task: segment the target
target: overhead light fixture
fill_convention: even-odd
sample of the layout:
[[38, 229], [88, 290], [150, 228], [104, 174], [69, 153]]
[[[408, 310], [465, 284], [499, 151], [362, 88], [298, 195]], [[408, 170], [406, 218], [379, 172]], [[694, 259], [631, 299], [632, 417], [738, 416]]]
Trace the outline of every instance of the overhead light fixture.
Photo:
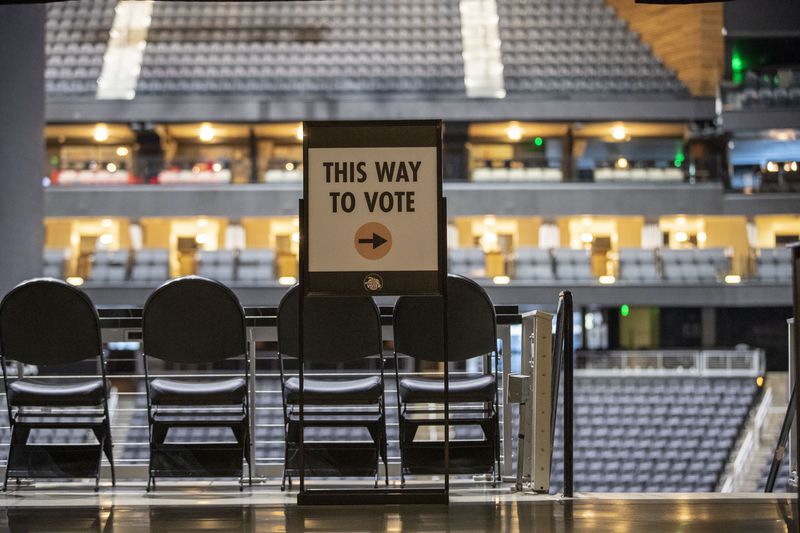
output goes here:
[[99, 236], [99, 242], [104, 245], [108, 245], [113, 243], [114, 239], [112, 234], [110, 233], [105, 233]]
[[688, 240], [688, 235], [686, 232], [680, 231], [675, 233], [675, 238], [677, 242], [687, 242]]
[[113, 222], [111, 219], [107, 218], [103, 219], [102, 219], [100, 224], [101, 224], [102, 227], [109, 228], [112, 226]]
[[619, 141], [625, 140], [627, 136], [627, 130], [623, 124], [618, 124], [611, 127], [610, 133], [613, 139]]
[[602, 284], [607, 285], [614, 284], [616, 280], [614, 275], [603, 275], [598, 278], [599, 283]]
[[588, 232], [585, 232], [580, 235], [580, 239], [582, 243], [588, 244], [593, 242], [594, 238], [593, 234]]
[[741, 276], [739, 275], [734, 274], [730, 274], [725, 276], [724, 280], [726, 284], [737, 284], [741, 283]]
[[113, 173], [117, 171], [117, 166], [115, 163], [111, 162], [109, 162], [106, 166], [106, 170], [111, 173]]
[[109, 136], [109, 132], [108, 127], [104, 124], [100, 123], [95, 126], [94, 130], [93, 137], [96, 142], [104, 142], [108, 140]]
[[129, 150], [126, 146], [121, 146], [116, 149], [116, 155], [120, 157], [124, 157], [128, 155], [129, 154]]
[[521, 127], [516, 123], [512, 123], [506, 130], [506, 134], [509, 140], [514, 141], [520, 141], [523, 135], [523, 131]]
[[299, 243], [300, 241], [300, 233], [298, 232], [293, 232], [291, 235], [291, 241], [295, 243]]
[[220, 163], [216, 162], [212, 164], [212, 170], [215, 172], [219, 172], [222, 170], [222, 166]]
[[207, 243], [209, 239], [208, 234], [204, 233], [200, 233], [196, 235], [195, 240], [197, 244], [203, 245]]
[[779, 167], [778, 163], [771, 161], [767, 163], [766, 168], [768, 172], [777, 172], [779, 171]]
[[792, 172], [796, 172], [798, 169], [798, 164], [796, 161], [792, 161], [790, 165], [790, 169]]
[[508, 285], [510, 282], [510, 277], [505, 275], [500, 275], [502, 276], [494, 276], [492, 280], [494, 284], [499, 285]]
[[304, 137], [304, 133], [303, 124], [301, 123], [295, 130], [295, 136], [297, 140], [302, 141]]
[[623, 157], [619, 157], [621, 158], [618, 158], [615, 164], [615, 166], [619, 169], [626, 169], [629, 167], [629, 163], [627, 159]]
[[278, 278], [278, 283], [281, 285], [285, 286], [294, 285], [296, 282], [296, 278], [292, 276], [282, 276]]
[[681, 226], [685, 225], [686, 221], [686, 218], [682, 216], [678, 216], [676, 220], [676, 223]]
[[81, 277], [77, 276], [72, 276], [74, 277], [68, 277], [66, 278], [66, 282], [70, 284], [70, 285], [77, 286], [83, 285], [84, 281], [85, 280]]
[[207, 123], [204, 123], [200, 126], [198, 135], [200, 140], [203, 142], [210, 142], [214, 140], [216, 134], [215, 130], [211, 124]]
[[205, 218], [200, 218], [198, 219], [197, 219], [196, 223], [198, 227], [203, 227], [203, 228], [208, 226], [208, 220]]
[[702, 243], [706, 242], [707, 238], [707, 234], [704, 232], [698, 232], [696, 236], [697, 240], [698, 243]]
[[295, 166], [294, 163], [290, 162], [287, 162], [285, 165], [285, 169], [286, 171], [290, 171], [294, 170]]

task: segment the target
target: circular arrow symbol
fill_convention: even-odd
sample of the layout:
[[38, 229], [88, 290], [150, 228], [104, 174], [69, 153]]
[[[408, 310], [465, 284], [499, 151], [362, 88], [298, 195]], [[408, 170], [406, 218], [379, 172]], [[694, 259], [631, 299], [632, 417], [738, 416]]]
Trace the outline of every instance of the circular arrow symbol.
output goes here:
[[379, 259], [387, 255], [391, 249], [392, 245], [392, 237], [391, 233], [386, 226], [376, 222], [370, 222], [361, 226], [356, 232], [354, 240], [354, 245], [358, 253], [366, 259], [373, 260]]

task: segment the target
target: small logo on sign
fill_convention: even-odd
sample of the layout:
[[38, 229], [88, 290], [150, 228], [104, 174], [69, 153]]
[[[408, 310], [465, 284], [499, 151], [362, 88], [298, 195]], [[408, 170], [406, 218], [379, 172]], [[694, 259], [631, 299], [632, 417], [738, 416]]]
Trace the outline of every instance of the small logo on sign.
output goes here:
[[363, 283], [364, 287], [367, 291], [374, 292], [380, 291], [383, 287], [383, 281], [381, 277], [377, 274], [368, 274], [364, 279]]

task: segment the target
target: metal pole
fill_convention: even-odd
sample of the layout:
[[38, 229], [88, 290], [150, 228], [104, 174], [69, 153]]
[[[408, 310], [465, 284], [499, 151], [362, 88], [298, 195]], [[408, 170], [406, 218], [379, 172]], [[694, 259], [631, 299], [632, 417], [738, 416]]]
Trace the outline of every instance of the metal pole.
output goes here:
[[[512, 413], [511, 405], [507, 402], [503, 402], [502, 409], [503, 433], [503, 441], [502, 445], [503, 455], [503, 461], [501, 465], [502, 477], [509, 478], [514, 476], [512, 454], [513, 456]], [[502, 350], [502, 382], [505, 387], [508, 382], [508, 376], [511, 371], [511, 340], [510, 325], [505, 324], [498, 326], [498, 333], [501, 340]], [[525, 336], [523, 330], [522, 340], [523, 347]]]
[[[797, 396], [800, 391], [799, 383], [800, 385], [800, 242], [796, 242], [790, 246], [792, 253], [793, 302], [793, 314], [794, 318], [793, 341], [793, 360], [794, 382], [794, 402], [796, 407], [799, 405]], [[800, 449], [800, 409], [796, 408], [794, 422], [795, 426], [795, 440], [794, 444], [795, 460], [797, 466]], [[798, 499], [795, 504], [800, 511], [800, 483], [797, 483], [797, 490]], [[797, 524], [800, 526], [800, 519]]]
[[564, 497], [573, 498], [573, 366], [574, 362], [573, 349], [573, 311], [572, 296], [570, 291], [566, 290], [560, 293], [564, 299], [564, 421]]

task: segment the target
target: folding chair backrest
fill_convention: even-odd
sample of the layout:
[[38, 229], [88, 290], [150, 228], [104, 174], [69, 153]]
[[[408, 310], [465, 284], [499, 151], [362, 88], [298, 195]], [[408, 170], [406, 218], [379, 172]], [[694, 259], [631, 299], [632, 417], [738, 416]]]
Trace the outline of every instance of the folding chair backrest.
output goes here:
[[[496, 350], [496, 320], [494, 306], [483, 288], [472, 280], [461, 276], [450, 274], [447, 281], [449, 361], [463, 361], [474, 357], [491, 353]], [[417, 296], [406, 296], [398, 298], [394, 310], [394, 339], [396, 352], [418, 359], [439, 362], [443, 361], [443, 301], [441, 297]]]
[[60, 280], [49, 278], [38, 278], [21, 283], [7, 294], [0, 304], [0, 353], [6, 359], [34, 365], [62, 365], [102, 356], [102, 347], [98, 315], [93, 303], [83, 291]]
[[[303, 356], [305, 361], [314, 362], [341, 363], [379, 354], [382, 352], [382, 341], [379, 309], [371, 297], [307, 297], [303, 304], [304, 330]], [[296, 358], [299, 352], [298, 347], [298, 311], [300, 291], [298, 286], [294, 286], [284, 296], [279, 304], [277, 321], [279, 353]]]
[[222, 283], [197, 276], [188, 276], [171, 280], [162, 285], [148, 298], [143, 310], [143, 346], [146, 355], [174, 363], [209, 363], [245, 355], [247, 351], [246, 325], [244, 311], [235, 294]]

